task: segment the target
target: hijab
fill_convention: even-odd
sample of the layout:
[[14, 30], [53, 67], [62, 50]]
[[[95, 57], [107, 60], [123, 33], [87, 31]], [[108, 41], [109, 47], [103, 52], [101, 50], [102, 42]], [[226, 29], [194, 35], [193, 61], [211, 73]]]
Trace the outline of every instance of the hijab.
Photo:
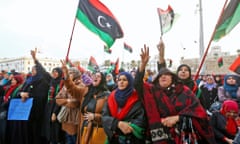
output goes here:
[[124, 106], [126, 102], [129, 97], [133, 93], [134, 89], [133, 82], [134, 84], [134, 80], [131, 74], [127, 72], [121, 72], [118, 76], [118, 78], [123, 75], [126, 76], [126, 77], [128, 81], [128, 85], [125, 89], [121, 90], [118, 88], [116, 89], [115, 98], [117, 103], [119, 107], [123, 107]]
[[212, 91], [212, 89], [217, 87], [217, 85], [215, 81], [213, 76], [208, 76], [207, 79], [212, 79], [213, 82], [211, 83], [206, 82], [204, 85], [204, 87], [205, 87], [209, 90], [207, 91]]
[[236, 76], [232, 74], [229, 74], [225, 76], [224, 79], [224, 85], [223, 86], [225, 91], [229, 93], [232, 98], [236, 98], [237, 97], [237, 93], [238, 87], [237, 82], [236, 83], [235, 85], [230, 85], [227, 83], [227, 79], [230, 77], [232, 77], [237, 81], [237, 77]]
[[[26, 84], [29, 85], [36, 81], [40, 80], [42, 78], [42, 74], [41, 74], [37, 72], [36, 75], [32, 76], [34, 75], [29, 76], [26, 81]], [[34, 65], [32, 69], [36, 69], [37, 67], [35, 66]], [[37, 71], [38, 70], [36, 70], [36, 71]]]

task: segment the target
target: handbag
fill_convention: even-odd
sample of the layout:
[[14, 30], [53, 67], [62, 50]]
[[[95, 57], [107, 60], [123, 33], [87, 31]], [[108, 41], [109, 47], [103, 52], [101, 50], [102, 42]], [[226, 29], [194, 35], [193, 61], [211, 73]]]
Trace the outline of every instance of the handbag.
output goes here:
[[62, 106], [60, 111], [59, 112], [57, 116], [57, 120], [60, 122], [65, 122], [67, 118], [67, 107], [66, 106]]
[[188, 117], [183, 117], [183, 119], [181, 129], [181, 143], [184, 144], [198, 144], [197, 137], [197, 136], [193, 127], [192, 123], [192, 119]]

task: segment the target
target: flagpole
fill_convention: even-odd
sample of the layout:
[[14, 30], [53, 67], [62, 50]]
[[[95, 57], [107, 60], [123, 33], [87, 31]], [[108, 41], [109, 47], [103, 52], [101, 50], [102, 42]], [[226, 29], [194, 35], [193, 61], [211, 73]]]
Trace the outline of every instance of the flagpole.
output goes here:
[[66, 57], [66, 60], [68, 60], [68, 58], [70, 50], [72, 40], [73, 34], [75, 27], [76, 21], [76, 17], [75, 17], [72, 30], [69, 43], [68, 49]]
[[215, 26], [214, 30], [209, 41], [207, 48], [203, 56], [197, 72], [194, 78], [194, 80], [197, 80], [198, 77], [201, 69], [205, 60], [206, 57], [212, 41], [214, 36], [216, 32], [217, 27], [221, 20], [224, 12], [224, 10], [228, 2], [228, 0], [225, 0], [225, 1], [224, 5], [222, 9], [216, 25]]
[[[163, 36], [162, 23], [161, 17], [159, 17], [160, 25], [160, 30], [161, 34], [160, 38]], [[161, 8], [157, 8], [157, 12], [159, 13], [160, 9]]]

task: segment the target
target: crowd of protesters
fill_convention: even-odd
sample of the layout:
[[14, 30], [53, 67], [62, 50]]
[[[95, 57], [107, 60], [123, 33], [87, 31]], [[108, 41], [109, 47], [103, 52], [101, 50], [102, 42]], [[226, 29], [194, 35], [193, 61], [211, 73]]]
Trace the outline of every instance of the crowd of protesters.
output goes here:
[[[193, 80], [190, 66], [185, 64], [178, 66], [176, 73], [168, 69], [165, 62], [164, 53], [165, 45], [161, 39], [157, 47], [159, 52], [158, 73], [145, 68], [150, 58], [148, 45], [144, 45], [141, 51], [140, 56], [141, 64], [135, 69], [128, 71], [120, 69], [117, 74], [115, 70], [107, 73], [99, 71], [91, 72], [74, 65], [68, 60], [61, 60], [62, 67], [54, 67], [51, 73], [47, 72], [37, 58], [36, 53], [36, 49], [31, 51], [30, 53], [35, 64], [32, 68], [31, 73], [25, 74], [11, 70], [12, 71], [2, 70], [1, 74], [0, 89], [0, 144], [102, 144], [106, 143], [117, 144], [143, 143], [164, 144], [185, 144], [190, 143], [207, 144], [235, 144], [240, 143], [240, 75], [233, 73], [225, 74], [224, 76], [207, 74], [199, 76], [198, 80]], [[8, 119], [9, 109], [12, 100], [20, 100], [19, 102], [24, 103], [31, 98], [33, 99], [28, 120]], [[71, 66], [66, 64], [71, 63]]]

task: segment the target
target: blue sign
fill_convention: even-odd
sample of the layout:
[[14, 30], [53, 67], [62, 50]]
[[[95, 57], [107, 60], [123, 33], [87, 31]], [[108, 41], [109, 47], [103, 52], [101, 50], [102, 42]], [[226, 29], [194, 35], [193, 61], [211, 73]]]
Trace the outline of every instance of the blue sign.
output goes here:
[[27, 100], [23, 102], [21, 99], [11, 99], [10, 102], [8, 113], [8, 120], [28, 120], [29, 118], [30, 113], [31, 111], [33, 100], [33, 98], [27, 98], [29, 99], [25, 99]]

